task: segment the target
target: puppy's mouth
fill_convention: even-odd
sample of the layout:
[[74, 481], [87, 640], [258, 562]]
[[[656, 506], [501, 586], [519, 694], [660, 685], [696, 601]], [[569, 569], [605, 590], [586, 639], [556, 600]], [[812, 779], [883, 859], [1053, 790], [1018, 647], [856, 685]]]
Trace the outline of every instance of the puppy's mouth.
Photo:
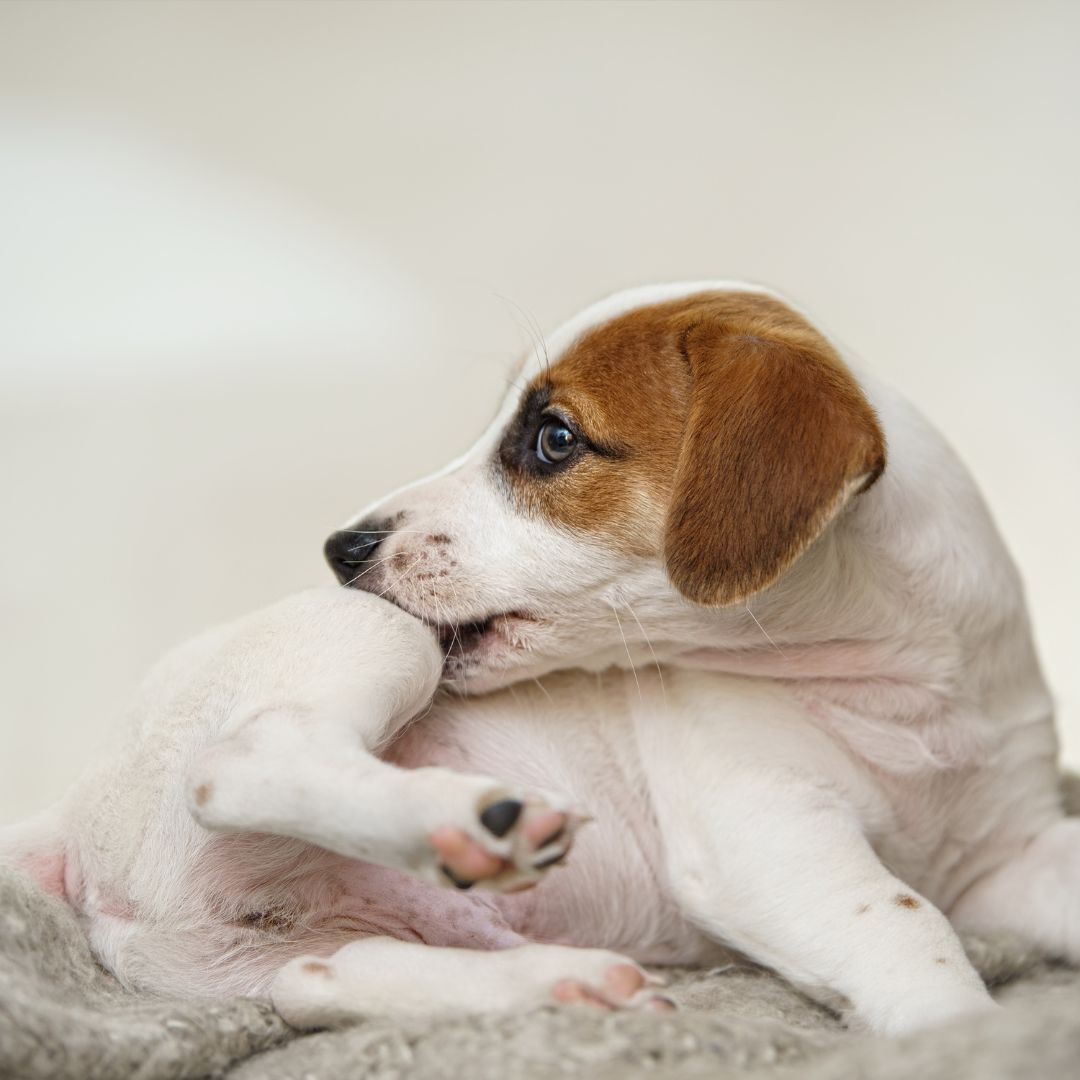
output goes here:
[[[529, 651], [531, 634], [544, 621], [538, 616], [519, 609], [502, 611], [454, 622], [449, 621], [436, 603], [422, 605], [411, 598], [397, 595], [397, 589], [378, 592], [385, 599], [426, 624], [436, 635], [444, 654], [444, 680], [449, 683], [462, 683], [474, 675], [515, 666], [515, 656]], [[375, 585], [363, 581], [358, 587], [374, 591]]]
[[462, 674], [468, 669], [510, 651], [523, 651], [526, 647], [525, 634], [528, 628], [537, 622], [535, 617], [519, 610], [491, 614], [479, 621], [469, 621], [457, 624], [437, 624], [436, 629], [446, 657], [445, 669], [448, 675]]

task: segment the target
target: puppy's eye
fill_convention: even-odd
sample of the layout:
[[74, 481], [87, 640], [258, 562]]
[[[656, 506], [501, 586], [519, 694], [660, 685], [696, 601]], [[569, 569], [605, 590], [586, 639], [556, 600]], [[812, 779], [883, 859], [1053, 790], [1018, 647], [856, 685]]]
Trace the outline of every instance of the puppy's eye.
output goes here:
[[537, 457], [543, 462], [550, 465], [557, 464], [567, 459], [573, 451], [577, 442], [576, 436], [563, 422], [556, 420], [548, 420], [539, 429], [536, 446]]

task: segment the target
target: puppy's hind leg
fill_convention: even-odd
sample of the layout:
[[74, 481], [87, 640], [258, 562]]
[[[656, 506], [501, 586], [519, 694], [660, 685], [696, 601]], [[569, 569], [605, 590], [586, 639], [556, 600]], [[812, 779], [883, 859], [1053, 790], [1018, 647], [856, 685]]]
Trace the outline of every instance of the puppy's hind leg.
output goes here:
[[501, 890], [539, 879], [554, 849], [563, 852], [572, 838], [572, 814], [543, 799], [484, 777], [433, 767], [406, 770], [379, 760], [352, 741], [326, 737], [337, 725], [322, 715], [270, 708], [251, 717], [231, 736], [202, 751], [189, 771], [186, 788], [190, 812], [201, 826], [217, 832], [266, 833], [301, 840], [352, 858], [406, 871], [434, 883], [463, 887], [476, 882]]
[[13, 866], [26, 874], [43, 890], [63, 899], [67, 899], [67, 845], [63, 830], [63, 806], [58, 804], [27, 820], [13, 825], [0, 827], [0, 865]]
[[1054, 823], [1033, 838], [1020, 853], [970, 887], [949, 912], [953, 924], [963, 930], [986, 931], [1007, 930], [1041, 948], [1049, 955], [1080, 964], [1080, 818], [1065, 818]]
[[568, 848], [577, 820], [562, 799], [521, 791], [488, 778], [436, 767], [404, 770], [374, 756], [430, 699], [442, 670], [442, 656], [430, 630], [398, 608], [368, 594], [336, 589], [303, 594], [270, 609], [234, 647], [228, 679], [243, 688], [221, 733], [197, 754], [185, 778], [188, 810], [199, 824], [213, 831], [268, 833], [302, 840], [349, 857], [407, 871], [434, 882], [464, 887], [479, 881], [494, 889], [512, 889], [535, 882]]
[[540, 944], [529, 944], [493, 951], [435, 947], [383, 937], [369, 937], [351, 942], [329, 957], [304, 956], [294, 959], [279, 972], [270, 990], [276, 1010], [292, 1025], [301, 1028], [332, 1027], [363, 1018], [432, 1020], [469, 1014], [518, 1012], [555, 1003], [579, 1003], [606, 1009], [668, 1010], [674, 1006], [654, 989], [658, 982], [630, 960], [609, 951]]

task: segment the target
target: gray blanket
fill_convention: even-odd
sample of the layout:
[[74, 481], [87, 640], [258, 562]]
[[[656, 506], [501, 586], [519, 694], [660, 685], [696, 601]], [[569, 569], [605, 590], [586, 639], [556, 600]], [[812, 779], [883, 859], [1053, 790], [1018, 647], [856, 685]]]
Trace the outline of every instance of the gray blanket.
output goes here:
[[970, 957], [1006, 1008], [1000, 1016], [982, 1017], [895, 1041], [846, 1031], [832, 1015], [769, 974], [750, 967], [675, 973], [670, 992], [682, 1008], [669, 1014], [604, 1013], [581, 1007], [550, 1008], [523, 1015], [397, 1026], [372, 1020], [345, 1030], [302, 1035], [290, 1030], [265, 1003], [249, 1000], [184, 1000], [126, 993], [95, 963], [71, 910], [14, 873], [0, 869], [0, 1077], [87, 1080], [228, 1077], [232, 1080], [335, 1080], [341, 1078], [484, 1080], [576, 1076], [613, 1080], [629, 1077], [874, 1078], [917, 1077], [921, 1080], [1080, 1077], [1080, 973], [1038, 955], [1019, 942], [1004, 939], [968, 941]]

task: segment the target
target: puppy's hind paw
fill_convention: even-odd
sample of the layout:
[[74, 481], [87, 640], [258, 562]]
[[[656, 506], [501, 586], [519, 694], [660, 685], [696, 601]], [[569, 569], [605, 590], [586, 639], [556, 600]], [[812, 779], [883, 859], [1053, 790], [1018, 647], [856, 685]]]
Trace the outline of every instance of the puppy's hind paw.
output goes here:
[[649, 986], [659, 984], [630, 961], [610, 965], [604, 973], [602, 980], [596, 982], [570, 978], [559, 980], [552, 989], [552, 999], [561, 1004], [580, 1004], [606, 1010], [627, 1009], [645, 1011], [666, 1012], [675, 1010], [677, 1006], [671, 998], [655, 992]]

